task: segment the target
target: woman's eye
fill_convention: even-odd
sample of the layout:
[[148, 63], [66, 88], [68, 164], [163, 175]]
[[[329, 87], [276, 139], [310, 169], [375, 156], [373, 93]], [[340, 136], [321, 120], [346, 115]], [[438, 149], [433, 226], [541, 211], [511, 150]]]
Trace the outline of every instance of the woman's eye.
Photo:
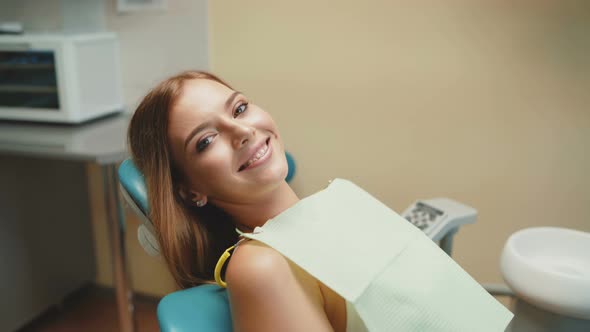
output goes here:
[[248, 107], [248, 103], [240, 103], [236, 109], [235, 108], [234, 115], [233, 113], [234, 118], [238, 116], [242, 113], [246, 111]]
[[211, 143], [213, 139], [213, 136], [209, 136], [204, 138], [197, 143], [197, 151], [200, 152], [201, 152], [208, 147]]

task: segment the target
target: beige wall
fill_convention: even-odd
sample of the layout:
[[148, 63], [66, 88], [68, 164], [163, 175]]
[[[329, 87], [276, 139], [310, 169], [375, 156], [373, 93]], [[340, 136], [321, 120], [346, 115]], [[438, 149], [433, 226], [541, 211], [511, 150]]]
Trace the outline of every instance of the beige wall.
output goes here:
[[[456, 239], [454, 258], [480, 282], [500, 282], [499, 255], [505, 240], [514, 231], [528, 226], [553, 225], [590, 231], [590, 155], [587, 148], [590, 142], [590, 42], [590, 7], [582, 2], [529, 1], [516, 4], [506, 2], [434, 1], [407, 2], [395, 1], [296, 1], [210, 1], [209, 13], [210, 62], [212, 69], [273, 114], [280, 127], [288, 150], [295, 156], [299, 169], [292, 187], [303, 197], [325, 186], [334, 176], [352, 179], [399, 213], [416, 199], [447, 196], [479, 209], [478, 223], [462, 228]], [[130, 259], [134, 284], [139, 291], [162, 295], [173, 287], [162, 263], [146, 256], [136, 244], [134, 227], [130, 227]], [[99, 282], [109, 284], [109, 269], [103, 223], [95, 221], [99, 262]], [[182, 42], [166, 46], [180, 54], [186, 45]], [[186, 1], [170, 1], [171, 15], [175, 6]]]

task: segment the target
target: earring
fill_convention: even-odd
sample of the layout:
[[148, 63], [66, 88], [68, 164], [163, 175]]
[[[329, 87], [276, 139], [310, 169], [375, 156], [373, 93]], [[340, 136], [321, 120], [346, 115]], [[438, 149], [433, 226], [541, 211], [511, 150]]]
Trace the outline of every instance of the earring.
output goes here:
[[202, 207], [206, 205], [206, 201], [204, 200], [197, 200], [199, 201], [195, 201], [197, 207]]

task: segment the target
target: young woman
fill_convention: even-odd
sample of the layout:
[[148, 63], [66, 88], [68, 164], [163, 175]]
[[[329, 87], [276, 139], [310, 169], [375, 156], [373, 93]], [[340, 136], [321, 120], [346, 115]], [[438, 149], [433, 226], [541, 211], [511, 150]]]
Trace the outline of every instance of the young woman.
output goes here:
[[[151, 210], [150, 216], [155, 226], [163, 255], [178, 285], [185, 288], [212, 282], [215, 263], [224, 250], [239, 241], [235, 228], [243, 232], [249, 232], [298, 202], [299, 198], [284, 180], [288, 172], [283, 143], [277, 127], [270, 115], [217, 77], [206, 72], [188, 71], [168, 79], [156, 86], [141, 102], [130, 123], [128, 137], [133, 160], [145, 176]], [[347, 323], [347, 306], [345, 300], [273, 249], [255, 241], [244, 241], [234, 252], [225, 272], [235, 331], [350, 331], [355, 318], [349, 313]]]

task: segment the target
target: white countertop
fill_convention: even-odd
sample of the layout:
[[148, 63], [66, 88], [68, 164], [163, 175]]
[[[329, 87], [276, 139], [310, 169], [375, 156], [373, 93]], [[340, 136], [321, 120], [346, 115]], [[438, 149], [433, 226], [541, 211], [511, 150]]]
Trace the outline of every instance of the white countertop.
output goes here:
[[0, 155], [17, 155], [67, 160], [73, 160], [95, 162], [102, 165], [116, 163], [121, 161], [128, 157], [126, 142], [127, 126], [131, 115], [127, 113], [120, 113], [105, 118], [99, 119], [80, 125], [40, 123], [5, 121], [0, 121]]

